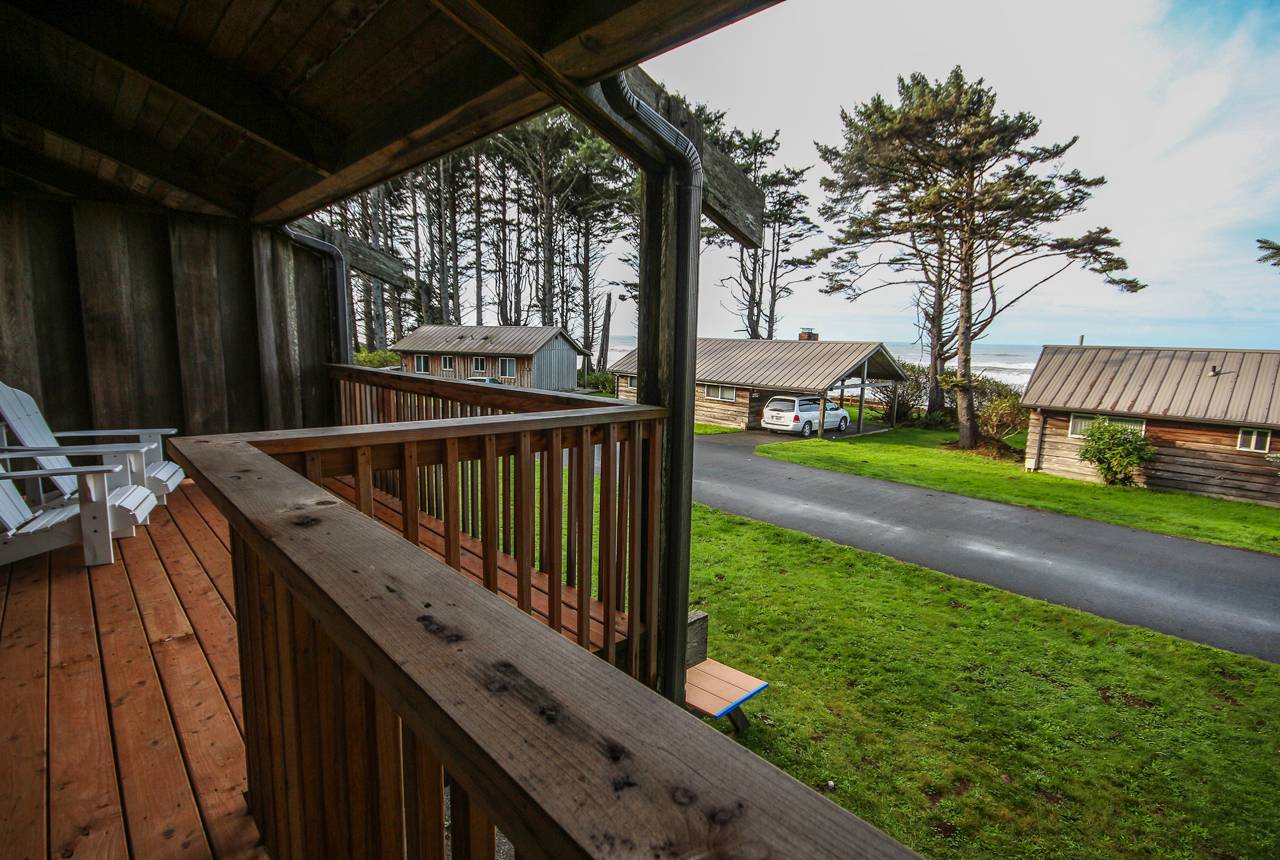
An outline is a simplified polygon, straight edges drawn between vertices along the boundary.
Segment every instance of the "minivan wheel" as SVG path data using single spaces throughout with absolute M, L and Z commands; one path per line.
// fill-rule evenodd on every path
M 805 422 L 802 427 L 801 432 L 802 438 L 809 438 L 812 434 L 812 424 L 809 422 Z

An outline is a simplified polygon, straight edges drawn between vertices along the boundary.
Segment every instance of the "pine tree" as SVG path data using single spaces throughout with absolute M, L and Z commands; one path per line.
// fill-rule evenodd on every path
M 957 371 L 945 381 L 955 394 L 961 448 L 974 448 L 978 437 L 972 394 L 972 343 L 985 335 L 996 318 L 1048 281 L 1074 267 L 1082 267 L 1123 292 L 1136 292 L 1146 285 L 1123 275 L 1128 263 L 1116 253 L 1120 243 L 1105 226 L 1076 235 L 1060 235 L 1054 229 L 1064 218 L 1081 213 L 1105 179 L 1062 168 L 1060 163 L 1078 139 L 1047 145 L 1035 144 L 1040 122 L 1031 114 L 998 112 L 996 94 L 980 80 L 968 81 L 958 66 L 945 81 L 930 81 L 921 74 L 899 79 L 897 105 L 878 95 L 850 113 L 842 110 L 843 140 L 840 146 L 819 146 L 820 154 L 835 175 L 822 181 L 828 197 L 820 213 L 837 225 L 829 245 L 816 256 L 830 261 L 827 291 L 856 299 L 875 290 L 902 285 L 916 289 L 917 307 L 931 342 L 931 390 L 942 380 L 942 357 L 953 351 Z M 879 274 L 880 282 L 864 287 L 864 278 Z
M 1257 243 L 1259 250 L 1263 252 L 1257 261 L 1265 264 L 1280 267 L 1280 243 L 1271 240 L 1263 239 L 1258 239 Z

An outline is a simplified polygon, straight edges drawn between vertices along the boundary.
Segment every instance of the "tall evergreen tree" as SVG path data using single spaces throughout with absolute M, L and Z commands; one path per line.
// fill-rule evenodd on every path
M 827 290 L 854 299 L 888 285 L 909 284 L 939 300 L 943 317 L 954 319 L 955 374 L 947 381 L 955 396 L 962 449 L 976 446 L 978 438 L 972 393 L 972 347 L 1000 315 L 1048 281 L 1074 267 L 1082 267 L 1123 292 L 1136 292 L 1146 285 L 1124 275 L 1128 263 L 1116 253 L 1120 242 L 1103 226 L 1075 235 L 1056 232 L 1062 220 L 1081 213 L 1104 179 L 1065 169 L 1059 164 L 1077 141 L 1035 145 L 1040 123 L 1032 114 L 998 112 L 996 94 L 980 80 L 968 81 L 958 66 L 944 81 L 930 81 L 921 73 L 899 79 L 896 105 L 879 96 L 849 112 L 842 111 L 843 143 L 818 149 L 834 175 L 823 182 L 828 197 L 821 213 L 837 225 L 823 256 L 832 259 Z M 865 289 L 859 281 L 882 269 L 890 272 L 882 283 Z
M 1257 242 L 1258 247 L 1262 254 L 1257 260 L 1260 262 L 1274 266 L 1280 267 L 1280 244 L 1275 241 L 1264 239 L 1258 239 Z

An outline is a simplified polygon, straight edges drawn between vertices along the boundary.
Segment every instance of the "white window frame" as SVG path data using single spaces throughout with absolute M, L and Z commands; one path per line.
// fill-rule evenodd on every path
M 472 367 L 471 371 L 472 375 L 487 375 L 486 356 L 472 356 Z
M 1076 432 L 1076 419 L 1105 420 L 1125 426 L 1136 426 L 1145 437 L 1146 419 L 1090 413 L 1071 413 L 1069 419 L 1068 434 L 1069 438 L 1086 439 L 1087 429 L 1083 432 Z
M 440 355 L 440 364 L 442 372 L 455 370 L 455 356 L 451 355 Z
M 425 374 L 430 374 L 430 355 L 422 354 L 415 354 L 414 361 L 415 372 Z
M 713 384 L 704 384 L 704 396 L 709 399 L 727 402 L 736 402 L 737 396 L 736 391 L 736 387 L 732 386 Z M 724 396 L 726 391 L 731 393 L 730 396 Z
M 513 357 L 499 357 L 498 377 L 504 379 L 515 379 L 517 370 L 516 359 Z M 507 374 L 503 372 L 504 366 L 506 362 L 510 362 L 511 373 Z
M 1269 452 L 1271 445 L 1271 429 L 1244 427 L 1238 429 L 1237 450 L 1265 454 Z M 1265 440 L 1262 447 L 1255 447 L 1259 439 Z M 1249 444 L 1245 444 L 1246 434 L 1249 434 Z

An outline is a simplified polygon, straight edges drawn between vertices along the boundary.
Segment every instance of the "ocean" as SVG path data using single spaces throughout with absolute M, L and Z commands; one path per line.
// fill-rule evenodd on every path
M 997 344 L 980 341 L 974 346 L 973 365 L 975 371 L 1022 388 L 1026 385 L 1041 351 L 1041 345 L 1015 344 Z M 886 342 L 886 346 L 896 359 L 923 364 L 927 352 L 918 343 Z M 636 347 L 635 335 L 614 335 L 610 342 L 610 362 L 617 361 Z

